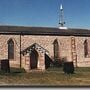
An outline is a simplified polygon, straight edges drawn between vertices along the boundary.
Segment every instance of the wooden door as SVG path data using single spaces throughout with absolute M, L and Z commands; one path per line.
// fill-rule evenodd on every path
M 33 50 L 30 55 L 30 65 L 31 69 L 37 69 L 38 57 L 38 52 L 35 50 Z

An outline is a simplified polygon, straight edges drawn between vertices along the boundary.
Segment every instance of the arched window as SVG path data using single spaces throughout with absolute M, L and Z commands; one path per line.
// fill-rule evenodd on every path
M 88 55 L 88 41 L 86 39 L 84 42 L 84 56 L 87 57 Z
M 8 42 L 8 59 L 14 59 L 14 42 L 11 38 Z
M 54 49 L 54 59 L 58 59 L 59 57 L 59 47 L 57 39 L 55 39 L 53 43 Z

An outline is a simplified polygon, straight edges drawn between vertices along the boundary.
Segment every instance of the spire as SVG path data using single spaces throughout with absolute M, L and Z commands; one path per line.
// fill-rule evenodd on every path
M 65 23 L 64 20 L 63 7 L 61 3 L 60 8 L 60 15 L 59 19 L 60 17 L 59 21 L 59 25 L 62 27 L 63 27 Z
M 59 28 L 64 27 L 65 22 L 64 19 L 63 7 L 61 3 L 60 7 L 59 20 Z
M 61 3 L 60 10 L 63 10 L 62 4 Z

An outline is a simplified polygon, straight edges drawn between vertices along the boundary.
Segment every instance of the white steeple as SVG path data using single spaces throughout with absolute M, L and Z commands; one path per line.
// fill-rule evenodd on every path
M 60 29 L 64 28 L 65 29 L 67 27 L 64 27 L 65 22 L 64 19 L 63 7 L 61 3 L 60 7 L 59 20 L 59 27 Z
M 60 6 L 60 10 L 63 10 L 62 3 Z

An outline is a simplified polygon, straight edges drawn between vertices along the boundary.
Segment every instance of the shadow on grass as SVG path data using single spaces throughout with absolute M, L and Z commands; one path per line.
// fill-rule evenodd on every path
M 14 76 L 19 75 L 23 73 L 26 73 L 25 69 L 21 68 L 12 68 L 11 67 L 10 72 L 6 72 L 1 70 L 0 73 L 0 75 L 10 75 Z
M 4 71 L 0 71 L 0 75 L 9 75 L 13 76 L 22 75 L 27 72 L 25 70 L 24 68 L 19 69 L 21 68 L 10 68 L 10 73 Z M 64 73 L 63 70 L 62 66 L 61 68 L 51 67 L 49 68 L 44 72 L 28 72 L 30 73 L 34 73 L 34 74 L 36 73 L 40 74 L 38 73 L 44 73 L 42 74 L 48 73 L 52 73 L 50 72 L 63 74 L 66 76 L 72 76 L 72 74 L 69 75 Z M 90 73 L 90 67 L 86 68 L 75 68 L 75 71 L 73 75 L 77 76 L 85 73 L 86 72 Z

